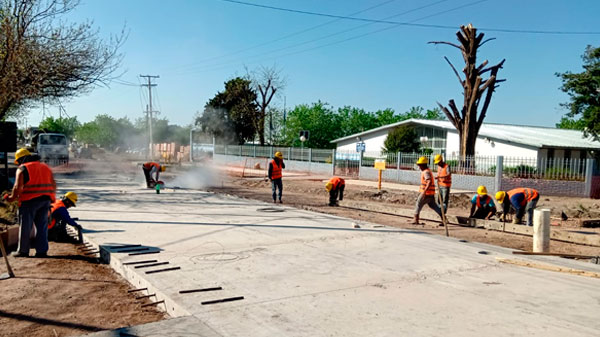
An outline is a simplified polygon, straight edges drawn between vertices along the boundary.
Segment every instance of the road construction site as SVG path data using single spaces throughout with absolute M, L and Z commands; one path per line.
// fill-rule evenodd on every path
M 115 301 L 103 310 L 108 312 L 140 297 L 143 302 L 116 324 L 88 325 L 101 328 L 124 327 L 112 332 L 97 332 L 96 336 L 141 336 L 158 335 L 181 336 L 394 336 L 403 335 L 432 336 L 494 336 L 517 335 L 540 336 L 593 336 L 600 327 L 595 315 L 600 299 L 597 290 L 600 280 L 600 266 L 589 261 L 549 256 L 525 256 L 512 254 L 515 249 L 531 250 L 531 237 L 482 229 L 450 225 L 450 237 L 445 237 L 437 221 L 426 221 L 424 226 L 407 226 L 408 218 L 389 213 L 368 211 L 367 204 L 377 203 L 392 208 L 412 210 L 416 193 L 410 190 L 386 188 L 382 191 L 359 182 L 348 184 L 347 193 L 340 207 L 327 207 L 322 177 L 297 174 L 284 178 L 284 204 L 272 204 L 269 185 L 259 176 L 244 178 L 227 175 L 207 167 L 171 169 L 164 177 L 166 185 L 160 192 L 146 188 L 141 170 L 136 164 L 93 161 L 77 170 L 57 176 L 60 192 L 76 190 L 80 198 L 78 205 L 70 211 L 83 227 L 87 245 L 79 248 L 104 261 L 130 285 L 112 293 L 97 288 L 107 302 Z M 562 253 L 600 255 L 600 248 L 552 240 L 551 251 Z M 455 214 L 464 213 L 466 194 L 453 194 L 450 205 Z M 55 319 L 66 325 L 80 321 L 80 316 L 64 315 Z M 26 316 L 4 315 L 1 319 L 12 324 Z M 63 335 L 94 331 L 83 325 Z M 150 309 L 165 311 L 170 318 L 152 323 L 162 317 Z M 87 298 L 81 302 L 102 307 L 100 300 Z M 563 223 L 565 230 L 582 231 L 573 223 Z M 57 254 L 56 245 L 51 244 L 49 255 Z M 42 265 L 50 260 L 31 259 Z M 75 268 L 71 273 L 73 280 L 79 272 Z

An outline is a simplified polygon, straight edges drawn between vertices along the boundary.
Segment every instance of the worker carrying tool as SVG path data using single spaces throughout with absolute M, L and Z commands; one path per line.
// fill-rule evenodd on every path
M 142 166 L 148 188 L 154 188 L 157 184 L 162 183 L 159 179 L 159 173 L 165 171 L 166 167 L 156 162 L 145 162 Z
M 283 187 L 282 180 L 282 170 L 286 168 L 283 159 L 283 154 L 278 151 L 270 162 L 268 168 L 268 177 L 271 182 L 272 188 L 272 194 L 273 202 L 276 203 L 277 199 L 277 189 L 279 192 L 278 199 L 280 204 L 282 201 L 282 191 Z
M 343 199 L 343 195 L 345 187 L 345 180 L 339 177 L 334 176 L 326 183 L 325 187 L 329 194 L 329 206 L 339 206 L 338 201 L 338 195 L 341 202 Z
M 479 219 L 491 219 L 495 215 L 497 211 L 494 203 L 491 196 L 488 195 L 487 189 L 484 185 L 480 185 L 477 190 L 477 195 L 473 196 L 471 202 L 472 204 L 469 217 Z
M 422 211 L 423 206 L 427 204 L 432 209 L 443 219 L 440 207 L 438 205 L 435 200 L 435 188 L 434 177 L 432 171 L 428 167 L 428 161 L 426 157 L 423 156 L 418 159 L 417 163 L 416 163 L 421 171 L 421 183 L 419 191 L 419 195 L 417 199 L 414 217 L 412 224 L 420 224 L 419 220 L 420 214 L 421 209 Z
M 520 224 L 525 213 L 528 215 L 526 225 L 529 226 L 533 226 L 533 211 L 536 206 L 540 196 L 537 190 L 529 188 L 516 188 L 506 192 L 502 191 L 497 192 L 495 196 L 498 202 L 502 205 L 503 221 L 506 221 L 506 215 L 510 210 L 511 205 L 517 213 L 513 219 L 513 224 Z
M 50 241 L 61 242 L 71 242 L 72 238 L 68 235 L 66 226 L 69 225 L 75 228 L 78 234 L 78 243 L 83 243 L 82 228 L 70 215 L 67 208 L 75 207 L 78 200 L 77 194 L 71 191 L 69 191 L 59 200 L 52 203 L 49 215 L 48 234 L 48 238 Z
M 19 216 L 20 228 L 18 248 L 12 255 L 16 257 L 28 257 L 30 248 L 30 235 L 32 230 L 32 226 L 35 225 L 36 229 L 35 243 L 36 257 L 46 257 L 48 249 L 48 239 L 47 235 L 48 219 L 48 214 L 51 202 L 55 202 L 55 196 L 56 184 L 51 169 L 45 164 L 40 162 L 40 157 L 36 155 L 32 155 L 26 148 L 20 148 L 15 155 L 15 164 L 19 166 L 16 173 L 15 182 L 10 195 L 5 195 L 4 199 L 10 202 L 17 200 L 19 201 Z
M 438 185 L 441 197 L 441 203 L 440 207 L 444 206 L 444 212 L 447 212 L 449 199 L 450 190 L 452 182 L 452 177 L 450 167 L 444 160 L 443 155 L 439 154 L 434 157 L 434 164 L 438 165 L 437 174 L 435 178 L 438 183 Z

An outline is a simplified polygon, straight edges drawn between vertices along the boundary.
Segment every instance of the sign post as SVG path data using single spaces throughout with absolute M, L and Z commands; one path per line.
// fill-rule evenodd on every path
M 385 159 L 375 159 L 374 166 L 374 168 L 378 170 L 378 190 L 381 190 L 382 178 L 382 171 L 386 169 L 386 164 Z

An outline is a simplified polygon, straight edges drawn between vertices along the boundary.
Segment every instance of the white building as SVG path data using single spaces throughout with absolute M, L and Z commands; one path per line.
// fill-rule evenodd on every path
M 584 137 L 582 131 L 560 129 L 545 127 L 540 127 L 485 123 L 481 126 L 476 145 L 476 155 L 485 156 L 496 156 L 534 158 L 540 159 L 549 158 L 583 159 L 591 156 L 591 151 L 600 151 L 600 142 Z M 431 148 L 434 152 L 454 156 L 459 155 L 459 136 L 453 125 L 448 121 L 410 119 L 405 121 L 387 125 L 334 140 L 331 143 L 336 143 L 338 152 L 357 152 L 357 143 L 364 142 L 365 146 L 365 152 L 372 154 L 381 153 L 385 140 L 389 132 L 397 127 L 405 125 L 413 125 L 424 148 Z

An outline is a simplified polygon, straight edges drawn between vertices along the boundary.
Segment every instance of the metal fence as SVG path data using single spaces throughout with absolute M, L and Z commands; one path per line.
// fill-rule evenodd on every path
M 584 181 L 586 174 L 586 164 L 587 160 L 583 158 L 527 158 L 505 157 L 503 165 L 503 174 L 505 177 L 555 180 Z

